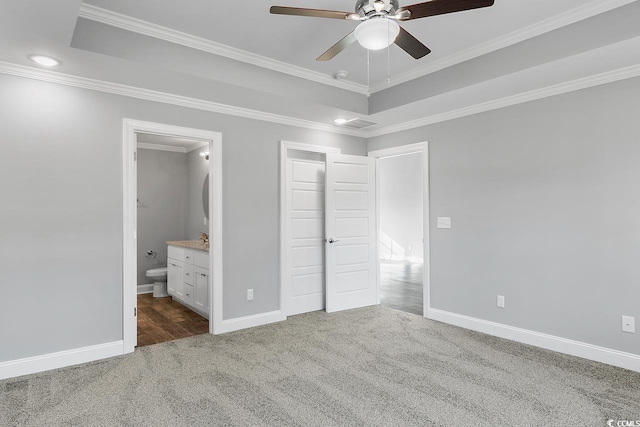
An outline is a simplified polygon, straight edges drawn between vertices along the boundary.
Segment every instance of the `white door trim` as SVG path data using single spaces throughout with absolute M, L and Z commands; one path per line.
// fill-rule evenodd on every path
M 423 241 L 424 253 L 423 276 L 423 317 L 430 317 L 430 253 L 429 226 L 430 222 L 429 218 L 430 214 L 429 205 L 429 157 L 428 142 L 422 142 L 378 150 L 368 152 L 368 156 L 376 158 L 376 164 L 381 159 L 403 155 L 418 153 L 422 153 L 423 163 Z M 378 264 L 377 273 L 378 293 L 378 304 L 380 301 L 380 270 L 379 253 L 380 207 L 379 203 L 380 199 L 379 167 L 376 165 L 376 224 L 377 242 L 376 249 L 378 253 L 376 257 Z
M 222 307 L 222 291 L 223 287 L 222 258 L 222 134 L 217 132 L 142 121 L 124 118 L 123 123 L 123 329 L 124 353 L 134 352 L 138 337 L 134 334 L 137 319 L 133 314 L 137 306 L 136 280 L 137 270 L 136 248 L 137 244 L 137 165 L 134 158 L 137 148 L 136 133 L 140 132 L 166 136 L 178 136 L 208 141 L 210 154 L 209 167 L 210 184 L 209 205 L 210 218 L 209 222 L 210 248 L 211 284 L 212 290 L 209 294 L 210 302 L 209 325 L 210 333 L 219 333 L 223 318 Z
M 286 206 L 287 202 L 286 183 L 288 178 L 286 172 L 286 163 L 289 149 L 310 152 L 327 154 L 328 153 L 341 154 L 341 149 L 332 147 L 280 140 L 280 145 L 280 310 L 285 319 L 288 313 L 286 297 L 289 295 L 289 277 L 290 261 L 288 255 L 288 240 L 289 234 L 286 226 L 288 219 Z

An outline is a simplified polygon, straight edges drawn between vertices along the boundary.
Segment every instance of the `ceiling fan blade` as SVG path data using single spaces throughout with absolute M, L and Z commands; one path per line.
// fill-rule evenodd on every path
M 395 44 L 397 45 L 414 58 L 419 59 L 425 56 L 432 51 L 408 32 L 401 27 L 400 28 L 400 32 L 395 40 Z
M 397 16 L 404 11 L 409 11 L 411 16 L 403 19 L 400 15 L 398 19 L 405 20 L 412 20 L 432 16 L 457 12 L 474 9 L 488 7 L 494 5 L 494 0 L 433 0 L 427 2 L 401 7 L 398 11 Z
M 351 32 L 316 59 L 318 61 L 326 61 L 330 60 L 349 46 L 356 41 L 355 32 Z
M 269 13 L 274 14 L 288 15 L 303 16 L 316 17 L 336 19 L 340 19 L 344 20 L 349 18 L 354 13 L 335 11 L 330 10 L 310 9 L 300 8 L 280 6 L 272 6 Z

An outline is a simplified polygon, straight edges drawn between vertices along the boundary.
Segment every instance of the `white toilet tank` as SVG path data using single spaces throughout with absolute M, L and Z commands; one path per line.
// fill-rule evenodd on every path
M 146 277 L 155 282 L 166 282 L 167 280 L 167 267 L 161 267 L 163 268 L 159 268 L 151 269 L 146 271 Z

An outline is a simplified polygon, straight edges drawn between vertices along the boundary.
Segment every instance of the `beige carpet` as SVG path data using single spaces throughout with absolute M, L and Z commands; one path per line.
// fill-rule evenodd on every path
M 292 317 L 285 322 L 216 337 L 204 335 L 142 348 L 131 355 L 36 375 L 0 381 L 0 426 L 120 426 L 222 426 L 227 425 L 250 426 L 409 426 L 606 426 L 607 420 L 640 420 L 640 374 L 460 329 L 380 306 L 327 315 L 323 311 Z

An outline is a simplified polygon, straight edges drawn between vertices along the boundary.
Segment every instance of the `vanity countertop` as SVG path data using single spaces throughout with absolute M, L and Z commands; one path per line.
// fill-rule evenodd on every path
M 209 252 L 209 242 L 205 243 L 201 240 L 189 240 L 187 241 L 167 241 L 166 243 L 171 246 L 173 246 L 191 249 Z

